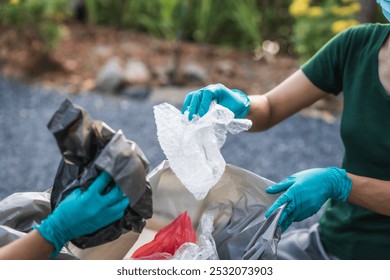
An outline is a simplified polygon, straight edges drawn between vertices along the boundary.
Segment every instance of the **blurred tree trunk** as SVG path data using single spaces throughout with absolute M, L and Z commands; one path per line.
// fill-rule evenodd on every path
M 372 22 L 375 20 L 377 9 L 377 5 L 376 1 L 372 0 L 358 0 L 361 6 L 361 10 L 357 16 L 357 20 L 358 20 L 362 23 Z
M 85 23 L 86 23 L 87 19 L 87 8 L 84 0 L 76 0 L 71 3 L 71 10 L 75 19 L 80 22 Z
M 268 36 L 274 32 L 279 29 L 280 23 L 280 21 L 278 21 L 279 13 L 280 10 L 282 5 L 281 0 L 256 0 L 256 3 L 258 8 L 261 15 L 261 19 L 262 23 L 260 27 L 260 29 L 261 33 L 266 35 L 267 36 Z M 272 11 L 273 15 L 269 15 L 270 11 L 271 9 Z
M 118 28 L 122 28 L 123 26 L 123 16 L 125 11 L 125 7 L 127 3 L 127 0 L 120 0 L 120 4 L 119 2 L 120 8 L 117 20 L 117 26 Z

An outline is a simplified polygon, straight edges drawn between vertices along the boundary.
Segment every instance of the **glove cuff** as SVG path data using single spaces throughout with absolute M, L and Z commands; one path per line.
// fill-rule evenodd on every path
M 352 186 L 352 182 L 347 173 L 345 169 L 343 169 L 335 167 L 327 167 L 328 173 L 332 180 L 333 184 L 333 192 L 334 196 L 332 198 L 340 200 L 344 202 L 346 201 L 350 193 Z
M 240 118 L 242 119 L 246 117 L 249 112 L 250 108 L 250 101 L 247 95 L 243 92 L 237 89 L 232 89 L 232 91 L 238 93 L 242 99 L 242 106 L 243 106 L 241 111 L 236 114 L 235 113 L 235 118 Z
M 38 226 L 33 229 L 37 229 L 44 239 L 53 244 L 54 248 L 54 252 L 50 255 L 50 258 L 55 258 L 59 253 L 64 245 L 68 240 L 64 240 L 64 238 L 62 237 L 60 232 L 56 227 L 51 221 L 50 216 L 49 217 L 42 221 L 42 223 Z

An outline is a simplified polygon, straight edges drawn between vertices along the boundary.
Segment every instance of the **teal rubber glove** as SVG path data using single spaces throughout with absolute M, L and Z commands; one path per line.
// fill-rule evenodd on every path
M 352 181 L 347 175 L 345 170 L 335 167 L 321 168 L 311 169 L 299 172 L 276 184 L 266 189 L 266 193 L 275 194 L 285 191 L 271 206 L 267 211 L 265 215 L 268 219 L 272 212 L 282 205 L 287 204 L 280 217 L 279 224 L 284 232 L 293 222 L 301 221 L 313 215 L 318 212 L 323 204 L 330 198 L 343 201 L 347 201 L 352 185 Z
M 382 11 L 384 15 L 390 23 L 390 0 L 377 0 L 377 3 L 382 7 Z
M 115 221 L 120 219 L 124 214 L 125 210 L 129 204 L 129 201 L 117 184 L 108 192 L 102 195 L 102 193 L 111 181 L 111 177 L 107 172 L 103 171 L 95 180 L 85 192 L 77 189 L 70 193 L 46 219 L 41 224 L 37 229 L 43 237 L 54 245 L 55 250 L 51 257 L 55 257 L 59 252 L 65 243 L 72 239 L 88 234 L 92 233 L 103 227 L 108 225 Z
M 236 89 L 232 90 L 221 84 L 213 84 L 198 90 L 190 93 L 186 96 L 182 110 L 183 115 L 185 111 L 189 110 L 189 119 L 192 120 L 194 115 L 198 115 L 201 117 L 206 114 L 213 100 L 214 100 L 219 104 L 231 110 L 234 114 L 236 118 L 245 118 L 249 111 L 250 107 L 250 100 L 246 94 Z

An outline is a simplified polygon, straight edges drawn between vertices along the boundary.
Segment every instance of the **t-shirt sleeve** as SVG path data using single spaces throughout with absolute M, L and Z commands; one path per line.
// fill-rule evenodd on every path
M 349 35 L 349 30 L 340 33 L 334 37 L 327 43 L 309 60 L 301 67 L 302 70 L 312 83 L 322 90 L 336 95 L 342 91 L 343 83 L 343 70 L 347 48 L 347 43 Z

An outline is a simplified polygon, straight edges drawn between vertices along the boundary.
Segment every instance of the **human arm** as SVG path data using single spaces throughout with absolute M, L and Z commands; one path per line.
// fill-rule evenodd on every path
M 211 85 L 188 94 L 185 99 L 182 111 L 183 113 L 188 109 L 190 120 L 196 114 L 202 116 L 207 112 L 210 105 L 214 99 L 217 103 L 228 108 L 234 113 L 236 118 L 249 118 L 253 123 L 251 131 L 261 131 L 269 128 L 295 113 L 327 95 L 327 93 L 320 89 L 311 82 L 301 70 L 297 70 L 296 72 L 272 90 L 264 94 L 247 96 L 239 90 L 232 90 L 220 84 Z
M 316 101 L 326 96 L 328 94 L 316 86 L 306 77 L 302 70 L 298 70 L 280 84 L 268 92 L 262 95 L 255 95 L 249 96 L 250 102 L 250 109 L 247 118 L 252 120 L 253 124 L 250 131 L 260 131 L 265 130 L 271 127 L 304 108 L 312 104 Z
M 390 182 L 356 175 L 349 173 L 342 169 L 333 167 L 321 168 L 311 169 L 299 172 L 291 176 L 279 183 L 266 189 L 269 194 L 276 194 L 285 191 L 271 206 L 266 213 L 266 217 L 269 217 L 274 210 L 283 205 L 286 204 L 279 220 L 279 224 L 284 232 L 288 228 L 291 223 L 301 221 L 317 213 L 324 203 L 330 198 L 338 200 L 345 201 L 370 210 L 380 214 L 390 216 Z
M 335 167 L 329 167 L 327 168 L 317 168 L 305 170 L 294 174 L 282 181 L 266 189 L 266 193 L 273 194 L 282 193 L 269 208 L 265 214 L 267 218 L 278 208 L 283 205 L 286 205 L 283 210 L 278 222 L 284 232 L 290 226 L 292 222 L 296 222 L 301 221 L 317 213 L 325 202 L 330 198 L 343 201 L 346 201 L 351 191 L 352 186 L 352 182 L 345 170 Z
M 116 185 L 106 193 L 103 193 L 111 181 L 110 175 L 103 171 L 89 187 L 86 191 L 77 189 L 70 193 L 46 219 L 34 230 L 24 237 L 4 247 L 0 248 L 0 258 L 11 259 L 19 257 L 25 259 L 32 257 L 41 259 L 50 256 L 55 257 L 59 252 L 65 243 L 72 239 L 91 233 L 104 227 L 121 218 L 124 214 L 125 210 L 129 204 L 129 200 L 124 195 L 118 185 Z M 15 249 L 19 249 L 24 246 L 24 249 L 19 252 L 14 252 Z M 36 242 L 42 245 L 42 249 L 34 243 Z M 36 252 L 29 252 L 37 250 Z
M 390 181 L 381 180 L 347 173 L 352 181 L 352 188 L 349 196 L 347 201 L 351 203 L 370 210 L 383 215 L 390 216 Z
M 37 230 L 33 230 L 25 236 L 14 241 L 0 248 L 0 260 L 22 260 L 43 259 L 47 259 L 51 255 L 54 250 L 53 244 L 43 238 L 41 234 Z

